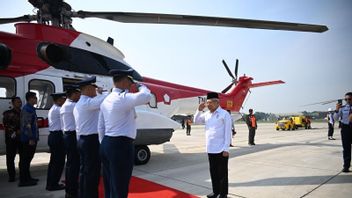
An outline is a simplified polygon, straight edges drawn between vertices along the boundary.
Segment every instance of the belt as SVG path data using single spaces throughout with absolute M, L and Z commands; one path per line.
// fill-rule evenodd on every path
M 65 134 L 69 134 L 76 133 L 76 131 L 74 130 L 72 131 L 64 131 Z
M 80 138 L 85 138 L 98 136 L 98 134 L 91 134 L 87 135 L 79 135 Z
M 128 140 L 126 141 L 132 142 L 135 140 L 129 137 L 123 136 L 104 136 L 104 138 L 115 139 Z
M 48 131 L 51 133 L 62 133 L 62 130 L 56 130 L 54 131 Z

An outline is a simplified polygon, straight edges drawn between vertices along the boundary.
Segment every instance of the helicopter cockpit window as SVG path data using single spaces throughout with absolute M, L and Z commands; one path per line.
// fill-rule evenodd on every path
M 16 83 L 15 79 L 10 77 L 0 76 L 0 98 L 11 98 L 15 96 L 16 96 Z
M 53 83 L 49 81 L 45 80 L 39 80 L 35 79 L 37 80 L 31 80 L 29 83 L 29 90 L 32 92 L 36 93 L 38 100 L 37 104 L 34 106 L 38 109 L 50 109 L 53 104 L 52 96 L 51 98 L 50 95 L 55 92 L 55 87 Z
M 149 106 L 152 108 L 157 108 L 157 99 L 155 94 L 153 93 L 151 93 L 151 100 L 149 102 Z

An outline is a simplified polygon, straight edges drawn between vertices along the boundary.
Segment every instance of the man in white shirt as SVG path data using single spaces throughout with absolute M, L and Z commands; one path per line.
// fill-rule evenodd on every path
M 94 76 L 84 80 L 77 83 L 80 87 L 81 92 L 81 96 L 79 100 L 75 106 L 73 111 L 75 120 L 77 136 L 78 136 L 78 147 L 80 155 L 80 168 L 79 191 L 79 196 L 83 198 L 98 198 L 98 188 L 100 173 L 101 162 L 99 154 L 99 146 L 98 129 L 97 129 L 100 105 L 103 101 L 107 95 L 102 95 L 102 89 L 97 87 L 94 83 L 96 82 L 96 77 Z
M 53 99 L 54 103 L 50 109 L 48 113 L 49 130 L 48 143 L 50 150 L 50 160 L 48 165 L 47 178 L 46 190 L 51 191 L 58 190 L 62 190 L 66 187 L 64 185 L 59 183 L 64 166 L 65 162 L 65 154 L 63 134 L 61 126 L 62 126 L 60 116 L 60 109 L 66 99 L 66 93 L 55 93 L 51 94 Z
M 212 183 L 212 187 L 213 193 L 206 196 L 209 198 L 223 198 L 227 197 L 228 191 L 228 169 L 229 149 L 231 141 L 232 127 L 232 123 L 231 118 L 229 113 L 220 107 L 219 102 L 219 98 L 218 94 L 214 92 L 207 93 L 207 99 L 206 103 L 201 103 L 198 108 L 195 114 L 194 119 L 194 123 L 199 124 L 205 124 L 206 140 L 206 150 L 208 154 L 210 173 Z M 203 111 L 206 105 L 210 111 L 204 112 Z
M 129 93 L 129 90 L 134 83 L 132 75 L 133 75 L 134 70 L 131 69 L 127 70 L 113 70 L 109 72 L 114 76 L 113 81 L 115 87 L 109 95 L 100 106 L 100 111 L 98 128 L 100 139 L 102 139 L 101 146 L 101 157 L 103 165 L 104 189 L 106 198 L 118 197 L 119 198 L 127 198 L 129 183 L 132 173 L 134 161 L 134 147 L 133 142 L 136 137 L 136 116 L 135 107 L 149 102 L 151 98 L 150 90 L 146 86 L 138 84 L 136 86 L 139 90 L 135 93 Z
M 60 115 L 62 123 L 62 128 L 64 132 L 64 141 L 66 156 L 67 156 L 65 170 L 65 198 L 73 198 L 78 197 L 78 183 L 79 171 L 80 161 L 78 149 L 77 147 L 76 128 L 73 112 L 75 106 L 80 97 L 80 91 L 77 86 L 71 86 L 66 86 L 66 92 L 67 98 L 60 110 Z

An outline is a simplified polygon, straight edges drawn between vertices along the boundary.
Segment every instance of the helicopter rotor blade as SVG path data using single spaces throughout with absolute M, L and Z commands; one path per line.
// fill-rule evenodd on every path
M 235 77 L 235 81 L 237 81 L 238 75 L 238 71 L 239 61 L 240 60 L 236 59 L 235 72 L 234 71 Z
M 0 18 L 0 24 L 2 24 L 13 23 L 26 21 L 27 22 L 33 21 L 37 19 L 37 16 L 35 15 L 25 15 L 23 16 L 11 18 Z
M 229 75 L 230 75 L 233 80 L 235 80 L 235 78 L 228 66 L 224 60 L 222 60 L 222 62 Z
M 327 31 L 328 27 L 324 25 L 305 24 L 299 23 L 283 22 L 262 20 L 246 19 L 233 18 L 211 17 L 188 15 L 163 14 L 153 13 L 144 13 L 122 12 L 99 12 L 80 11 L 76 12 L 72 12 L 72 17 L 77 17 L 84 18 L 93 17 L 111 20 L 126 23 L 139 23 L 162 24 L 194 25 L 211 26 L 233 27 L 246 28 L 266 29 L 273 30 L 299 31 L 310 32 L 319 32 L 319 33 Z
M 234 83 L 231 83 L 231 84 L 227 86 L 223 91 L 222 89 L 222 93 L 224 93 L 224 94 L 232 87 Z

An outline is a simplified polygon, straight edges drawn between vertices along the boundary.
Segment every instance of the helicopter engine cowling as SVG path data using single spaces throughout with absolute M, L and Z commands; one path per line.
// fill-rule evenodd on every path
M 7 47 L 8 46 L 2 43 L 0 43 L 0 70 L 4 70 L 5 69 L 10 65 L 12 58 L 12 54 L 11 49 Z
M 37 53 L 40 58 L 47 62 L 51 64 L 56 64 L 63 60 L 65 57 L 65 49 L 57 45 L 49 43 L 42 43 L 38 45 L 37 49 Z

